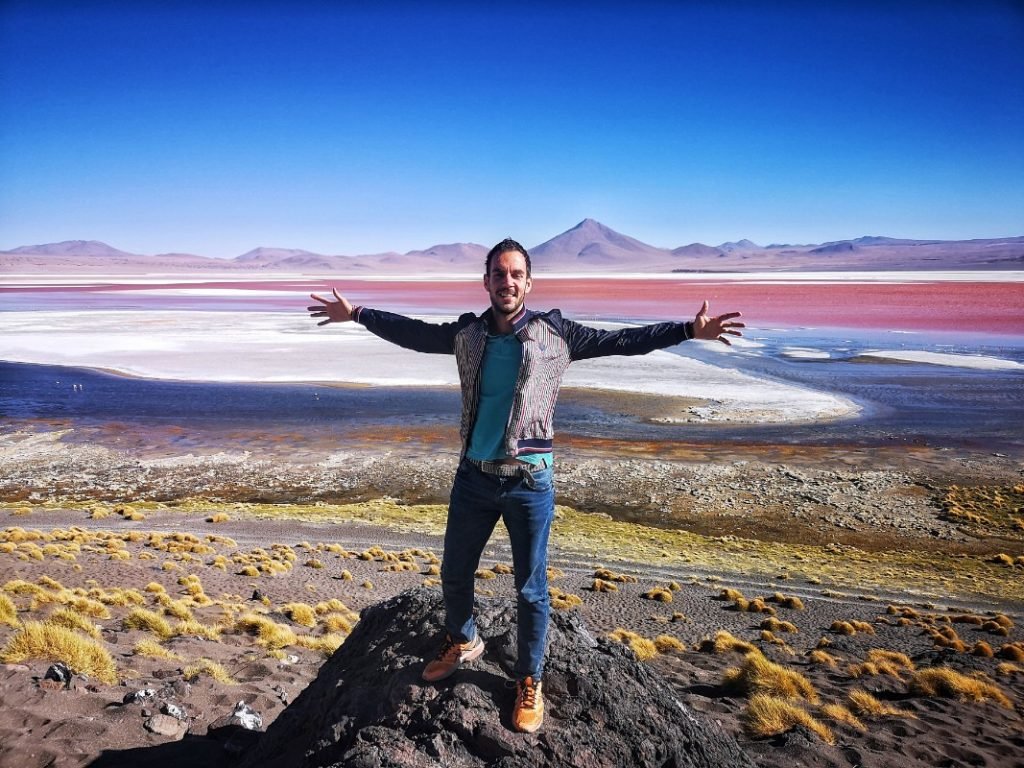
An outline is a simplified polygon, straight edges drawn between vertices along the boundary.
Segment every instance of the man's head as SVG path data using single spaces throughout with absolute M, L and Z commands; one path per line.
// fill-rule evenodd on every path
M 520 253 L 524 257 L 527 271 L 527 276 L 531 276 L 531 262 L 530 257 L 526 249 L 518 242 L 510 238 L 506 238 L 494 246 L 487 254 L 485 264 L 485 275 L 489 273 L 491 268 L 492 262 L 496 256 L 504 252 L 511 251 Z
M 495 313 L 509 319 L 515 317 L 523 307 L 526 296 L 532 288 L 529 256 L 525 249 L 514 240 L 506 239 L 492 248 L 487 257 L 484 278 L 484 286 L 490 297 L 492 307 Z

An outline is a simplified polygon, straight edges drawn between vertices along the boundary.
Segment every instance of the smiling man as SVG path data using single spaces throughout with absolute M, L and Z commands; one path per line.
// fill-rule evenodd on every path
M 543 720 L 542 675 L 550 607 L 547 580 L 547 544 L 554 511 L 554 489 L 552 475 L 553 412 L 563 373 L 573 361 L 604 356 L 643 354 L 691 339 L 718 340 L 729 345 L 728 336 L 741 336 L 738 311 L 711 318 L 706 300 L 693 321 L 663 323 L 608 332 L 563 319 L 558 309 L 543 313 L 528 310 L 524 303 L 532 288 L 531 263 L 525 247 L 506 238 L 487 254 L 483 282 L 492 306 L 481 315 L 466 313 L 453 323 L 433 324 L 366 307 L 355 307 L 334 289 L 334 301 L 311 295 L 320 304 L 308 307 L 313 317 L 327 317 L 318 325 L 355 320 L 386 341 L 420 352 L 455 354 L 462 390 L 461 457 L 451 493 L 442 561 L 442 586 L 446 612 L 446 635 L 435 657 L 426 663 L 421 676 L 430 683 L 445 679 L 485 651 L 473 621 L 474 579 L 482 552 L 499 518 L 503 520 L 511 541 L 517 598 L 518 657 L 513 672 L 518 690 L 512 720 L 517 731 L 537 731 Z

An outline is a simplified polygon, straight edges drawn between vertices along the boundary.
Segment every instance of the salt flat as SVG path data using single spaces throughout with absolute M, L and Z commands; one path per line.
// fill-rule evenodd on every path
M 421 355 L 384 342 L 355 323 L 319 328 L 305 315 L 266 312 L 136 311 L 97 310 L 80 312 L 0 312 L 0 359 L 22 363 L 54 364 L 105 369 L 141 377 L 205 381 L 264 382 L 320 382 L 328 384 L 407 386 L 455 386 L 459 383 L 453 357 L 442 355 Z M 685 415 L 686 420 L 791 423 L 853 416 L 859 409 L 850 400 L 830 393 L 774 381 L 686 357 L 686 344 L 679 354 L 662 351 L 639 357 L 613 357 L 576 363 L 567 371 L 565 386 L 694 398 L 709 402 Z M 454 317 L 427 316 L 421 319 L 444 321 Z M 598 327 L 623 327 L 604 323 L 593 323 Z M 687 342 L 694 347 L 708 342 Z

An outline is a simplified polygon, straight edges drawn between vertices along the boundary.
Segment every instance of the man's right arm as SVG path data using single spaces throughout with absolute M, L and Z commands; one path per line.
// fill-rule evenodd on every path
M 439 324 L 429 323 L 388 312 L 353 305 L 333 288 L 334 302 L 312 293 L 311 297 L 321 304 L 307 307 L 313 318 L 327 317 L 317 324 L 321 326 L 334 322 L 357 321 L 376 335 L 390 342 L 411 350 L 428 353 L 453 354 L 455 337 L 458 331 L 476 317 L 470 313 L 461 316 L 457 322 Z
M 456 322 L 442 323 L 430 323 L 390 312 L 362 307 L 354 307 L 353 312 L 353 320 L 363 325 L 370 331 L 382 339 L 411 350 L 425 353 L 446 354 L 454 354 L 455 335 L 476 317 L 471 313 L 463 314 Z

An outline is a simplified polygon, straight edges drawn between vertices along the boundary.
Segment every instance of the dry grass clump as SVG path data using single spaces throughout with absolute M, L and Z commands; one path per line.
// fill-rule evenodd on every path
M 684 651 L 686 647 L 681 641 L 670 635 L 662 634 L 655 637 L 653 641 L 656 649 L 659 653 L 680 652 Z
M 798 629 L 793 623 L 786 621 L 781 621 L 774 617 L 769 617 L 761 622 L 760 628 L 772 632 L 798 633 Z
M 1010 661 L 1020 662 L 1024 662 L 1024 643 L 1017 642 L 1004 644 L 996 654 L 999 658 L 1006 659 Z
M 236 575 L 245 576 L 251 578 L 255 578 L 260 576 L 260 570 L 256 567 L 252 565 L 245 565 Z
M 861 732 L 866 732 L 867 728 L 865 724 L 845 706 L 841 704 L 831 703 L 820 706 L 820 711 L 823 716 L 835 721 L 844 723 L 852 727 Z
M 1024 668 L 1010 662 L 1002 662 L 997 665 L 996 670 L 997 674 L 1004 676 L 1020 673 L 1024 673 Z
M 847 621 L 837 620 L 830 625 L 830 631 L 836 634 L 851 636 L 856 635 L 856 630 L 852 623 Z
M 947 626 L 937 630 L 930 630 L 930 632 L 933 642 L 937 647 L 948 648 L 960 652 L 966 651 L 966 645 L 960 638 L 955 630 L 952 626 Z
M 760 653 L 759 649 L 751 643 L 737 638 L 725 630 L 721 630 L 715 634 L 714 639 L 706 639 L 702 640 L 698 647 L 699 651 L 707 653 L 722 654 L 729 652 L 737 652 L 743 654 L 756 653 Z
M 497 563 L 492 566 L 491 570 L 497 574 L 504 575 L 512 575 L 514 571 L 513 567 L 507 564 L 503 563 Z
M 176 660 L 180 661 L 182 657 L 175 653 L 164 647 L 157 641 L 148 638 L 137 641 L 132 650 L 133 654 L 143 656 L 168 660 Z
M 175 635 L 170 624 L 162 615 L 150 610 L 141 608 L 135 608 L 126 616 L 122 620 L 122 627 L 127 630 L 135 629 L 149 631 L 155 634 L 162 639 L 167 639 Z
M 673 600 L 673 596 L 672 592 L 669 588 L 665 587 L 656 586 L 641 595 L 645 599 L 652 600 L 664 603 L 671 603 Z
M 316 611 L 309 604 L 295 602 L 286 604 L 281 607 L 281 611 L 293 622 L 305 627 L 314 627 L 317 623 Z
M 320 652 L 326 657 L 330 657 L 344 642 L 345 636 L 340 634 L 332 633 L 316 636 L 309 635 L 299 636 L 296 644 L 301 647 Z
M 915 668 L 914 663 L 903 653 L 881 649 L 874 649 L 869 651 L 867 659 L 864 663 L 848 665 L 847 672 L 851 677 L 856 678 L 864 676 L 886 675 L 901 679 L 904 671 L 912 672 Z
M 628 645 L 636 656 L 639 661 L 646 661 L 652 659 L 659 653 L 656 644 L 652 641 L 624 628 L 617 628 L 607 636 L 613 640 Z
M 766 737 L 783 733 L 798 725 L 805 726 L 830 746 L 837 742 L 832 731 L 800 706 L 782 698 L 764 694 L 757 694 L 752 697 L 744 714 L 744 725 L 747 732 L 756 737 Z
M 209 659 L 201 658 L 184 668 L 182 677 L 186 680 L 193 680 L 201 676 L 207 676 L 223 684 L 230 685 L 236 684 L 236 682 L 222 665 Z
M 629 583 L 637 583 L 637 578 L 628 574 L 614 572 L 609 569 L 603 567 L 599 567 L 594 571 L 593 578 L 608 582 Z
M 46 623 L 71 629 L 83 632 L 94 639 L 99 640 L 101 637 L 100 629 L 83 615 L 71 609 L 64 607 L 56 610 L 46 618 Z
M 32 659 L 40 659 L 54 662 L 63 661 L 76 673 L 92 677 L 111 686 L 117 682 L 116 666 L 111 655 L 99 642 L 65 627 L 37 621 L 29 621 L 12 637 L 0 653 L 0 663 L 17 663 Z
M 582 598 L 577 595 L 565 592 L 556 587 L 549 586 L 548 590 L 551 608 L 558 610 L 569 610 L 583 604 Z
M 796 596 L 786 596 L 781 593 L 777 592 L 767 600 L 783 607 L 795 610 L 803 610 L 805 607 L 801 599 Z
M 205 624 L 193 619 L 189 620 L 180 621 L 173 627 L 173 634 L 176 636 L 193 636 L 216 642 L 220 641 L 220 635 L 224 628 Z
M 488 580 L 496 578 L 497 574 L 493 571 L 489 569 L 478 569 L 475 573 L 475 578 L 482 580 Z
M 279 624 L 265 616 L 253 613 L 246 613 L 237 619 L 234 626 L 236 630 L 245 633 L 255 635 L 259 644 L 270 650 L 275 650 L 294 645 L 297 641 L 297 637 L 294 631 L 288 626 Z
M 734 602 L 746 599 L 741 591 L 731 588 L 723 588 L 720 593 L 718 599 L 730 602 Z
M 759 653 L 748 653 L 740 667 L 727 669 L 723 677 L 723 685 L 749 695 L 761 693 L 786 699 L 800 698 L 813 703 L 817 702 L 818 695 L 810 681 L 801 674 L 773 662 Z
M 221 523 L 226 522 L 230 520 L 230 516 L 225 512 L 218 512 L 206 518 L 206 522 L 211 523 Z
M 808 654 L 809 661 L 813 664 L 829 666 L 835 668 L 838 664 L 838 658 L 823 650 L 815 649 Z
M 594 578 L 589 590 L 596 592 L 618 592 L 618 586 L 614 582 L 608 581 L 598 578 Z
M 735 601 L 731 607 L 734 610 L 742 612 L 761 613 L 775 615 L 776 609 L 772 606 L 768 605 L 763 598 L 758 597 L 750 600 L 744 598 L 740 598 Z
M 5 593 L 0 593 L 0 624 L 4 624 L 17 627 L 21 625 L 17 617 L 17 610 L 13 601 Z
M 917 672 L 908 684 L 909 691 L 914 694 L 929 697 L 955 698 L 964 701 L 978 702 L 990 699 L 1007 708 L 1012 709 L 1014 704 L 997 685 L 977 677 L 964 675 L 948 668 L 940 667 L 933 667 Z
M 989 644 L 984 641 L 977 641 L 970 650 L 970 653 L 975 656 L 986 658 L 992 658 L 995 654 L 990 644 Z
M 1009 487 L 966 487 L 950 486 L 941 501 L 943 519 L 957 523 L 974 534 L 1012 536 L 1021 530 L 1020 510 L 1024 507 L 1024 483 Z
M 916 718 L 916 716 L 912 713 L 884 703 L 863 689 L 855 689 L 849 692 L 847 699 L 851 709 L 858 717 L 879 717 L 890 716 Z

